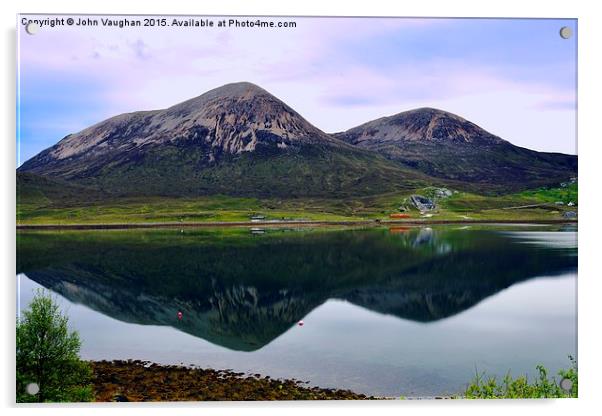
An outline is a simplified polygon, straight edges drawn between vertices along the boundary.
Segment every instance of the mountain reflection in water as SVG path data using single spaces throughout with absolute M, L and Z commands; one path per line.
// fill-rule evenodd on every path
M 233 350 L 250 351 L 262 348 L 330 298 L 344 300 L 370 310 L 404 319 L 427 323 L 447 318 L 470 308 L 486 298 L 518 282 L 542 275 L 553 276 L 577 270 L 576 232 L 518 231 L 456 227 L 363 229 L 269 230 L 259 235 L 247 229 L 212 229 L 135 231 L 19 232 L 17 272 L 75 303 L 83 304 L 103 314 L 125 322 L 149 325 L 167 325 Z M 185 319 L 178 323 L 177 311 L 182 311 Z

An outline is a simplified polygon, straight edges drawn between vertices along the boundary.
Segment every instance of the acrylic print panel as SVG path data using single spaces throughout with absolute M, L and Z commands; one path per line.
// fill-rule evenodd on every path
M 578 187 L 575 125 L 577 21 L 569 19 L 481 19 L 187 16 L 19 15 L 18 20 L 17 316 L 17 402 L 370 399 L 374 398 L 516 398 L 577 397 L 576 314 Z

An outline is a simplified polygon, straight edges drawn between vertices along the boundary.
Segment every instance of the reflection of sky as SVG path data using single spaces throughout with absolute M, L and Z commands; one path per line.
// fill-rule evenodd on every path
M 303 327 L 295 326 L 266 346 L 254 352 L 232 351 L 168 327 L 129 324 L 118 321 L 58 297 L 61 307 L 70 316 L 70 326 L 79 331 L 83 342 L 82 357 L 89 359 L 125 359 L 134 358 L 158 362 L 192 364 L 220 369 L 230 368 L 239 371 L 308 381 L 324 387 L 342 387 L 373 394 L 397 396 L 431 395 L 458 392 L 474 375 L 475 369 L 503 377 L 510 369 L 514 375 L 533 374 L 535 365 L 542 364 L 553 372 L 568 365 L 567 354 L 576 354 L 576 275 L 571 274 L 560 277 L 534 279 L 514 285 L 483 301 L 474 307 L 450 318 L 430 323 L 418 323 L 366 310 L 347 302 L 329 300 L 303 318 L 305 323 Z M 30 302 L 33 288 L 40 287 L 24 275 L 20 275 L 21 305 L 25 306 Z M 178 321 L 174 315 L 174 327 Z
M 226 83 L 245 80 L 259 84 L 285 101 L 318 127 L 329 132 L 344 130 L 374 118 L 421 106 L 432 106 L 454 112 L 519 145 L 540 150 L 575 153 L 575 113 L 576 35 L 569 40 L 562 40 L 558 33 L 561 26 L 570 26 L 576 34 L 576 20 L 389 19 L 322 19 L 297 18 L 297 29 L 278 30 L 180 29 L 159 30 L 155 28 L 115 29 L 66 27 L 44 28 L 35 36 L 25 35 L 23 27 L 19 30 L 20 68 L 21 162 L 67 135 L 112 115 L 130 111 L 163 108 Z
M 545 232 L 547 231 L 531 232 L 522 231 L 520 232 L 501 232 L 506 236 L 517 240 L 522 243 L 537 245 L 544 247 L 570 249 L 576 249 L 578 244 L 577 232 Z

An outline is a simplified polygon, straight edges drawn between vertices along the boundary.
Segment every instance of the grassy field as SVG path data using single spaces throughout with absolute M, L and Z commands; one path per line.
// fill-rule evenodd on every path
M 166 197 L 144 198 L 121 198 L 117 199 L 97 198 L 86 201 L 69 196 L 53 199 L 36 194 L 18 198 L 17 211 L 17 224 L 78 224 L 212 222 L 247 222 L 255 215 L 265 216 L 265 220 L 357 221 L 366 220 L 389 219 L 390 214 L 404 212 L 409 215 L 409 220 L 450 220 L 454 221 L 491 220 L 535 221 L 561 219 L 564 211 L 577 211 L 577 206 L 569 206 L 569 201 L 576 205 L 578 193 L 577 182 L 561 188 L 531 190 L 509 195 L 487 196 L 455 191 L 452 196 L 445 198 L 434 197 L 435 188 L 423 188 L 405 193 L 392 193 L 375 196 L 343 199 L 311 198 L 265 199 L 234 197 L 221 195 L 190 198 L 170 198 Z M 421 213 L 408 202 L 411 193 L 436 198 L 437 208 L 427 213 Z

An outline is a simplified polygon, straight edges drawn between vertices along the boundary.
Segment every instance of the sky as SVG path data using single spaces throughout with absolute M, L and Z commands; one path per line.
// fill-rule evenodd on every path
M 68 135 L 119 113 L 165 108 L 227 83 L 245 81 L 256 83 L 284 101 L 315 126 L 329 133 L 343 131 L 373 119 L 420 107 L 434 107 L 454 113 L 517 145 L 535 150 L 576 154 L 576 91 L 577 22 L 573 19 L 439 19 L 417 18 L 260 18 L 265 21 L 297 23 L 295 28 L 143 27 L 42 26 L 35 35 L 27 34 L 23 25 L 18 26 L 18 148 L 18 165 Z M 560 27 L 572 27 L 573 37 L 564 40 L 559 34 Z M 29 19 L 53 17 L 28 15 Z M 224 18 L 210 17 L 216 23 Z

